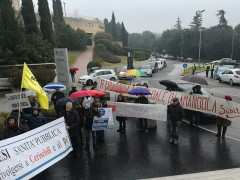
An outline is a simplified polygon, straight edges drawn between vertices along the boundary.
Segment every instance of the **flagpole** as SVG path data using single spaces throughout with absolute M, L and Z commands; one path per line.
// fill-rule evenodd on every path
M 20 120 L 20 115 L 21 103 L 21 99 L 22 89 L 21 87 L 20 95 L 19 106 L 18 119 L 18 126 L 19 128 Z

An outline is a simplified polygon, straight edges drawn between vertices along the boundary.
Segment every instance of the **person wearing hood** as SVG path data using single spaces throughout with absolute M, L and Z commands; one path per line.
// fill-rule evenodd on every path
M 206 75 L 207 78 L 209 73 L 210 67 L 208 63 L 207 63 L 205 67 Z
M 45 118 L 41 113 L 40 115 L 40 108 L 35 106 L 36 107 L 31 108 L 34 110 L 32 110 L 32 114 L 28 114 L 24 113 L 21 109 L 21 113 L 20 111 L 22 117 L 26 120 L 27 120 L 27 122 L 29 126 L 30 130 L 37 128 L 47 123 L 46 119 Z
M 18 124 L 14 116 L 9 116 L 7 119 L 7 126 L 4 131 L 3 138 L 4 136 L 4 139 L 10 138 L 21 134 L 25 132 L 24 127 L 19 121 L 19 127 Z
M 220 138 L 222 134 L 222 139 L 225 139 L 225 135 L 226 133 L 227 127 L 231 125 L 231 121 L 227 119 L 221 117 L 217 117 L 217 127 L 218 131 L 216 135 L 215 136 L 219 138 Z M 226 96 L 223 98 L 227 101 L 232 101 L 232 98 L 230 96 Z
M 56 102 L 60 99 L 64 97 L 65 97 L 64 93 L 59 90 L 59 88 L 56 88 L 56 92 L 53 93 L 51 99 L 51 100 L 54 104 L 54 110 L 56 110 L 58 119 L 60 116 L 61 118 L 61 106 L 60 105 L 56 105 Z
M 198 127 L 200 119 L 201 113 L 202 112 L 198 111 L 190 110 L 189 117 L 190 117 L 190 121 L 189 126 L 192 127 L 195 125 L 195 127 Z M 192 92 L 189 94 L 198 94 L 202 95 L 203 94 L 201 90 L 201 86 L 199 85 L 197 85 L 192 88 Z
M 182 121 L 185 115 L 183 107 L 180 105 L 179 100 L 176 96 L 174 99 L 173 97 L 173 103 L 170 104 L 168 110 L 170 115 L 171 125 L 171 140 L 170 138 L 169 142 L 174 144 L 177 145 L 178 143 L 180 128 Z
M 71 91 L 69 93 L 69 97 L 72 93 L 77 92 L 76 86 L 74 85 L 73 84 Z

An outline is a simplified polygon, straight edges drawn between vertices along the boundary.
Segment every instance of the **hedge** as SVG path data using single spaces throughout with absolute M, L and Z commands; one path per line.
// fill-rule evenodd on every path
M 115 43 L 113 43 L 113 51 L 112 52 L 116 55 L 123 55 L 123 49 L 119 44 Z
M 140 60 L 145 60 L 149 58 L 151 54 L 151 51 L 146 49 L 138 49 L 126 47 L 123 48 L 124 54 L 126 56 L 128 56 L 128 52 L 130 52 L 133 56 L 135 59 Z M 136 58 L 134 55 L 134 54 L 138 56 Z M 140 59 L 136 59 L 139 57 L 141 57 Z M 142 52 L 140 55 L 139 52 Z M 138 53 L 133 53 L 136 52 Z M 144 52 L 144 56 L 143 54 Z
M 105 49 L 111 52 L 113 52 L 113 44 L 110 40 L 104 39 L 100 39 L 96 41 L 95 44 L 96 45 L 101 44 L 105 44 L 103 45 L 107 48 Z

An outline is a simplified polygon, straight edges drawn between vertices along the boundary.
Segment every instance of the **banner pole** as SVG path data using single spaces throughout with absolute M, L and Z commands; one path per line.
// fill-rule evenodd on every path
M 22 89 L 21 87 L 20 95 L 19 106 L 18 119 L 18 126 L 19 128 L 20 120 L 20 115 L 21 103 L 21 99 Z

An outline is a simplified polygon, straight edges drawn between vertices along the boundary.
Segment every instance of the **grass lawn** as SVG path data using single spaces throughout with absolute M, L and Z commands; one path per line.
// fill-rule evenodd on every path
M 82 51 L 68 51 L 68 57 L 69 63 L 69 67 L 71 67 L 75 62 L 80 55 Z
M 101 64 L 103 68 L 113 67 L 116 66 L 127 65 L 127 56 L 116 56 L 121 59 L 121 62 L 119 63 L 109 63 L 105 61 L 101 61 L 101 63 L 99 64 Z M 136 62 L 136 60 L 133 60 L 133 62 Z
M 195 71 L 195 74 L 197 72 L 201 72 L 205 70 L 205 67 L 197 67 Z M 192 74 L 192 67 L 188 67 L 187 69 L 186 67 L 186 74 Z M 184 75 L 184 73 L 181 74 Z

